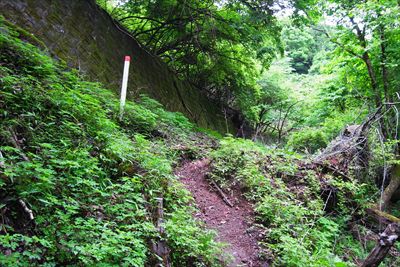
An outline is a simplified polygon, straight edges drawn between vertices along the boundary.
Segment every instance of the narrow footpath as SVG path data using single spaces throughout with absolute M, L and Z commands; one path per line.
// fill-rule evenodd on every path
M 209 183 L 206 178 L 210 163 L 208 159 L 199 160 L 185 163 L 176 171 L 176 175 L 180 177 L 180 180 L 191 193 L 200 212 L 194 215 L 205 222 L 208 228 L 216 230 L 218 237 L 218 241 L 223 242 L 227 244 L 226 253 L 233 256 L 233 262 L 228 265 L 230 267 L 244 266 L 255 267 L 265 267 L 269 264 L 260 262 L 258 258 L 259 248 L 257 242 L 257 231 L 251 231 L 250 227 L 254 219 L 254 212 L 251 204 L 238 194 L 233 198 L 230 197 L 233 207 L 226 204 L 216 190 Z

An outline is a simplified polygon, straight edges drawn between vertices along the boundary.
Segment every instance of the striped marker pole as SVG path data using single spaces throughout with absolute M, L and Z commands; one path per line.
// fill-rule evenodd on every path
M 125 56 L 124 65 L 123 75 L 121 91 L 120 102 L 120 120 L 122 120 L 124 109 L 125 104 L 126 100 L 127 88 L 129 72 L 130 60 L 130 56 Z

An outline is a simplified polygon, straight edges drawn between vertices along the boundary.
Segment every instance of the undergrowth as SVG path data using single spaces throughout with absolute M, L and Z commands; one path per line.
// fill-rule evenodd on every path
M 143 95 L 138 102 L 127 101 L 123 119 L 119 120 L 119 102 L 114 95 L 99 84 L 83 81 L 76 71 L 68 70 L 62 62 L 56 62 L 29 42 L 25 32 L 0 19 L 0 117 L 0 219 L 1 223 L 0 248 L 0 265 L 5 266 L 118 266 L 139 266 L 150 265 L 158 260 L 151 250 L 151 242 L 164 240 L 171 251 L 171 259 L 174 266 L 219 266 L 220 245 L 214 241 L 214 234 L 203 229 L 201 225 L 191 217 L 193 210 L 188 204 L 191 197 L 177 182 L 172 170 L 179 158 L 186 153 L 195 158 L 202 149 L 197 142 L 211 146 L 213 141 L 194 131 L 196 127 L 179 113 L 166 112 L 159 103 Z M 156 198 L 163 198 L 166 234 L 160 234 L 156 228 Z M 183 151 L 176 146 L 183 144 L 187 147 Z M 33 221 L 26 210 L 32 210 Z
M 154 242 L 163 241 L 170 250 L 170 257 L 173 266 L 221 266 L 221 244 L 215 242 L 214 233 L 206 230 L 192 215 L 195 211 L 189 203 L 193 201 L 190 195 L 176 179 L 173 170 L 181 158 L 194 159 L 209 156 L 211 160 L 211 170 L 208 176 L 223 188 L 234 194 L 242 194 L 254 204 L 257 217 L 256 223 L 262 234 L 259 241 L 264 247 L 262 257 L 276 266 L 353 266 L 368 253 L 375 242 L 359 243 L 350 232 L 350 225 L 367 203 L 376 202 L 371 185 L 352 179 L 347 180 L 317 168 L 306 168 L 307 160 L 292 152 L 269 148 L 247 140 L 225 137 L 206 129 L 198 129 L 181 114 L 165 111 L 160 103 L 144 95 L 135 101 L 127 101 L 123 118 L 119 120 L 119 103 L 115 95 L 98 84 L 84 81 L 76 71 L 67 69 L 63 62 L 56 62 L 32 44 L 34 37 L 0 18 L 0 227 L 0 266 L 153 266 L 159 260 L 152 249 Z M 159 198 L 163 198 L 165 233 L 157 230 L 157 207 Z M 310 136 L 298 136 L 297 144 L 321 142 L 321 136 L 310 131 Z M 314 146 L 300 148 L 317 150 L 322 144 Z M 395 259 L 388 257 L 387 264 L 395 264 Z
M 255 208 L 258 226 L 262 229 L 263 236 L 259 241 L 265 247 L 264 258 L 273 261 L 273 266 L 356 266 L 356 262 L 366 256 L 375 243 L 371 241 L 363 246 L 352 235 L 350 231 L 350 222 L 354 220 L 355 214 L 360 213 L 368 203 L 374 201 L 373 185 L 359 183 L 355 180 L 344 181 L 342 177 L 323 172 L 321 169 L 307 167 L 307 162 L 298 155 L 287 151 L 265 147 L 250 141 L 227 137 L 220 141 L 220 147 L 211 153 L 212 167 L 209 178 L 217 182 L 223 188 L 235 194 L 243 193 L 248 199 L 255 203 Z M 388 261 L 393 262 L 393 258 Z

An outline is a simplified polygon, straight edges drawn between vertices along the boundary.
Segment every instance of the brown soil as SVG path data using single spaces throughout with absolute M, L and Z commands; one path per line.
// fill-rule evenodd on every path
M 268 266 L 268 263 L 262 263 L 258 258 L 260 249 L 257 243 L 257 231 L 250 231 L 249 227 L 251 226 L 254 219 L 254 212 L 251 204 L 237 193 L 234 197 L 229 196 L 230 201 L 235 205 L 231 207 L 226 204 L 216 190 L 210 185 L 206 179 L 206 175 L 209 169 L 209 159 L 202 159 L 196 161 L 184 163 L 175 173 L 179 176 L 181 181 L 192 194 L 199 209 L 199 213 L 195 214 L 196 217 L 204 221 L 209 228 L 216 230 L 218 236 L 217 239 L 222 242 L 227 243 L 226 253 L 231 254 L 235 260 L 227 266 L 244 266 L 255 267 Z

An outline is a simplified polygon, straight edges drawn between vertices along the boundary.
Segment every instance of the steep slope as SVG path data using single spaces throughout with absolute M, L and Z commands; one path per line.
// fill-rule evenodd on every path
M 34 40 L 33 36 L 0 19 L 0 179 L 0 266 L 57 266 L 61 265 L 84 266 L 117 266 L 135 266 L 152 265 L 159 260 L 155 254 L 164 255 L 156 248 L 164 244 L 170 251 L 167 258 L 176 266 L 187 266 L 196 265 L 211 266 L 218 265 L 219 247 L 213 240 L 213 235 L 202 229 L 201 225 L 191 217 L 193 209 L 187 205 L 191 197 L 178 183 L 172 171 L 181 153 L 177 146 L 184 144 L 195 152 L 199 142 L 206 145 L 209 139 L 193 131 L 196 127 L 180 114 L 166 112 L 158 102 L 143 96 L 140 103 L 128 102 L 123 121 L 118 120 L 119 102 L 109 91 L 96 84 L 83 81 L 75 71 L 69 71 L 23 40 Z M 165 233 L 159 230 L 156 221 L 164 220 Z M 157 208 L 160 197 L 163 201 L 163 210 Z M 165 215 L 162 219 L 159 215 L 162 211 Z
M 9 20 L 37 36 L 55 57 L 65 60 L 70 67 L 77 68 L 81 73 L 85 73 L 91 81 L 100 81 L 115 92 L 119 92 L 124 55 L 131 55 L 132 59 L 128 89 L 128 98 L 133 99 L 140 94 L 145 93 L 162 103 L 168 110 L 181 112 L 192 121 L 202 127 L 213 129 L 224 133 L 228 127 L 232 133 L 238 127 L 230 119 L 226 121 L 217 103 L 209 100 L 197 89 L 192 87 L 189 83 L 179 80 L 159 58 L 150 54 L 104 11 L 97 6 L 94 0 L 71 1 L 55 0 L 1 0 L 0 5 L 0 14 Z

